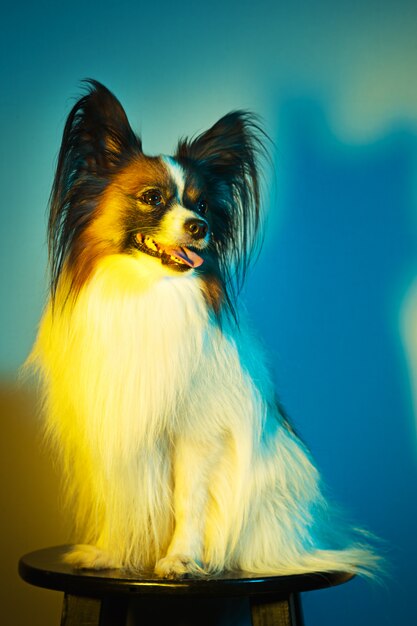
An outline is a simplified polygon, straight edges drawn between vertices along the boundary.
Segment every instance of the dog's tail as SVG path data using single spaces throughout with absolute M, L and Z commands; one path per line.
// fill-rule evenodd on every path
M 270 524 L 267 515 L 262 519 L 258 517 L 255 532 L 251 534 L 250 544 L 242 545 L 239 550 L 239 569 L 272 575 L 288 575 L 308 573 L 344 572 L 360 576 L 381 583 L 388 577 L 388 564 L 384 554 L 386 550 L 383 541 L 366 531 L 348 525 L 344 516 L 323 498 L 323 510 L 314 512 L 314 521 L 312 525 L 306 524 L 301 532 L 301 525 L 296 529 L 285 525 L 280 528 L 276 524 Z

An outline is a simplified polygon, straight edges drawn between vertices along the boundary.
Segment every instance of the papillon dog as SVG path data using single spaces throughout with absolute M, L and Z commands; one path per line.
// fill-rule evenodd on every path
M 200 136 L 180 140 L 174 156 L 146 156 L 117 98 L 101 84 L 90 79 L 84 96 L 74 106 L 65 125 L 50 202 L 49 241 L 51 272 L 50 296 L 29 361 L 41 376 L 47 437 L 62 461 L 66 490 L 74 517 L 78 542 L 65 557 L 68 562 L 79 568 L 123 568 L 130 571 L 153 571 L 159 577 L 197 576 L 235 570 L 279 575 L 339 570 L 373 576 L 378 561 L 365 533 L 345 527 L 333 513 L 310 454 L 278 402 L 263 350 L 237 308 L 237 295 L 261 234 L 260 167 L 267 139 L 256 118 L 247 111 L 231 111 Z

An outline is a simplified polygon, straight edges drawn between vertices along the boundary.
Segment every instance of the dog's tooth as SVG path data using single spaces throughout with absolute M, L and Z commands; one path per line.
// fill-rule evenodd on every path
M 145 239 L 146 246 L 155 251 L 159 250 L 158 249 L 157 246 L 153 239 L 151 237 L 147 236 Z

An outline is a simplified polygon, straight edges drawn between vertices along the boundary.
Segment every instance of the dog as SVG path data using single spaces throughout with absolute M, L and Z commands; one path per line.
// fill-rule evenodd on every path
M 305 444 L 296 433 L 277 398 L 264 351 L 244 317 L 238 311 L 238 292 L 261 237 L 263 220 L 260 204 L 260 163 L 267 150 L 267 138 L 255 116 L 246 111 L 232 111 L 199 136 L 180 140 L 174 156 L 147 156 L 118 99 L 98 81 L 87 80 L 85 92 L 72 109 L 65 125 L 51 196 L 48 232 L 51 270 L 50 295 L 28 363 L 42 380 L 46 435 L 61 463 L 69 505 L 73 513 L 78 543 L 64 557 L 76 568 L 120 568 L 130 571 L 153 571 L 158 577 L 177 578 L 239 570 L 279 575 L 340 570 L 373 577 L 379 561 L 366 533 L 354 529 L 340 520 L 324 493 L 321 477 Z

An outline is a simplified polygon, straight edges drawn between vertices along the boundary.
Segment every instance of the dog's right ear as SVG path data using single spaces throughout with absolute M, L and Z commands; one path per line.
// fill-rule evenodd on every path
M 88 93 L 76 103 L 69 115 L 64 130 L 57 171 L 65 181 L 67 186 L 84 174 L 106 175 L 106 170 L 111 170 L 133 154 L 142 153 L 142 146 L 140 138 L 135 134 L 131 128 L 124 110 L 117 98 L 105 87 L 95 80 L 89 79 L 85 81 L 89 89 Z
M 48 239 L 51 268 L 51 292 L 54 297 L 62 268 L 75 240 L 91 221 L 94 215 L 95 209 L 115 170 L 134 157 L 143 154 L 141 141 L 131 128 L 124 110 L 117 98 L 105 87 L 96 81 L 87 80 L 88 92 L 75 104 L 68 117 L 64 131 L 54 181 L 50 198 L 50 208 L 48 228 Z

